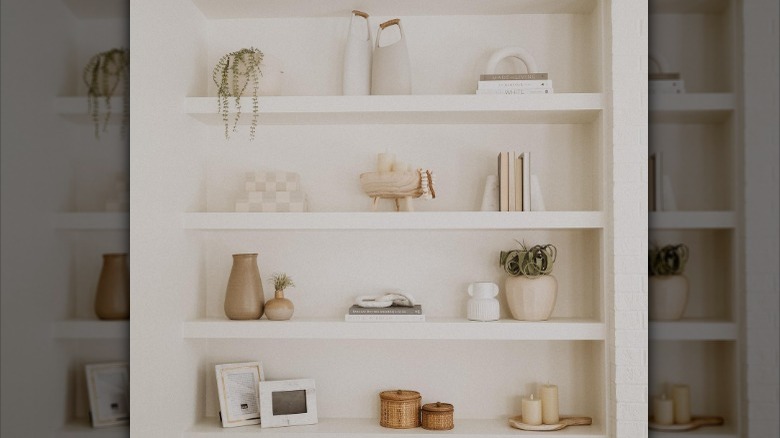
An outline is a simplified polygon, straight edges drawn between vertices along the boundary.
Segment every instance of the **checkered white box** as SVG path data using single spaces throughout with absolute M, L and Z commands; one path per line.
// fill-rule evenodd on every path
M 291 192 L 300 190 L 300 178 L 298 174 L 293 172 L 248 172 L 246 175 L 245 189 L 247 192 L 262 191 L 289 191 Z

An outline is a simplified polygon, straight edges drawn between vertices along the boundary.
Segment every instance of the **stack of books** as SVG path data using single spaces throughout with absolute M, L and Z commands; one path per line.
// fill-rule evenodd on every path
M 481 74 L 476 94 L 553 94 L 552 81 L 548 79 L 548 73 L 526 73 L 522 74 Z
M 499 211 L 531 211 L 531 185 L 530 162 L 530 152 L 501 152 L 498 156 L 499 207 Z
M 648 85 L 649 94 L 681 94 L 685 92 L 684 81 L 680 77 L 680 73 L 650 73 Z
M 345 316 L 345 322 L 425 322 L 425 316 L 422 312 L 421 305 L 416 305 L 412 307 L 397 306 L 395 305 L 389 307 L 379 308 L 364 308 L 357 305 L 352 305 Z

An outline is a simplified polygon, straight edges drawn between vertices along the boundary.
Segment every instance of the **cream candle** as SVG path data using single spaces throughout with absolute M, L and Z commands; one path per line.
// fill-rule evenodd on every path
M 654 415 L 654 422 L 658 424 L 669 425 L 674 423 L 674 401 L 666 396 L 665 392 L 663 395 L 654 399 L 653 407 Z
M 530 398 L 523 398 L 521 404 L 523 423 L 531 425 L 542 425 L 542 401 L 539 399 L 534 399 L 533 394 L 531 394 Z
M 690 391 L 688 385 L 672 385 L 672 397 L 674 404 L 674 423 L 679 424 L 687 424 L 691 422 L 690 407 Z
M 395 154 L 390 153 L 386 152 L 387 153 L 379 153 L 377 161 L 377 172 L 388 172 L 392 171 L 393 164 L 395 161 Z
M 543 424 L 559 424 L 559 410 L 558 389 L 557 385 L 546 384 L 541 387 L 541 396 L 542 414 Z

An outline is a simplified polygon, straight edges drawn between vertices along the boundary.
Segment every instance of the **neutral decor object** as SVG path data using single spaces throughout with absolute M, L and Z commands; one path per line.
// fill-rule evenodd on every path
M 671 398 L 667 398 L 665 392 L 662 396 L 654 398 L 653 405 L 653 410 L 654 414 L 651 420 L 660 425 L 669 425 L 674 424 L 674 403 Z
M 688 248 L 684 243 L 675 245 L 667 245 L 660 248 L 654 245 L 649 249 L 649 273 L 648 288 L 649 320 L 678 320 L 682 318 L 688 301 L 689 285 L 687 278 L 683 274 L 689 254 Z
M 88 112 L 95 126 L 95 137 L 99 138 L 101 122 L 100 118 L 101 100 L 105 106 L 105 114 L 102 119 L 102 128 L 104 132 L 112 113 L 111 99 L 114 95 L 125 95 L 122 117 L 122 126 L 125 131 L 129 120 L 129 79 L 129 50 L 122 48 L 115 48 L 94 55 L 84 67 L 82 78 L 87 87 Z
M 399 290 L 394 290 L 394 291 L 379 295 L 362 295 L 355 298 L 355 305 L 364 308 L 386 308 L 391 306 L 414 307 L 417 303 L 413 296 L 409 293 L 406 293 Z
M 421 396 L 419 392 L 410 390 L 399 390 L 384 391 L 380 393 L 380 425 L 384 427 L 396 429 L 404 429 L 420 427 L 421 400 Z
M 661 424 L 651 417 L 648 424 L 649 428 L 655 430 L 672 432 L 676 431 L 678 432 L 694 430 L 704 426 L 718 426 L 723 425 L 724 421 L 723 417 L 715 416 L 701 416 L 703 417 L 694 416 L 687 424 Z
M 284 290 L 289 287 L 295 287 L 293 279 L 284 273 L 275 273 L 270 280 L 273 283 L 276 295 L 265 304 L 265 312 L 266 316 L 269 320 L 282 321 L 291 319 L 294 311 L 294 306 L 292 302 L 284 296 Z
M 129 364 L 125 362 L 117 362 L 113 363 L 87 364 L 85 369 L 90 409 L 91 425 L 96 428 L 128 424 L 130 415 L 129 408 Z
M 129 319 L 130 315 L 130 287 L 128 254 L 124 253 L 111 253 L 107 254 L 103 254 L 103 262 L 96 290 L 94 305 L 95 314 L 99 319 L 108 320 L 120 320 Z
M 354 9 L 351 14 L 344 56 L 344 62 L 342 79 L 342 95 L 371 95 L 371 84 L 372 48 L 371 33 L 369 26 L 369 14 Z M 365 31 L 363 31 L 363 24 L 365 24 Z
M 681 94 L 685 92 L 685 86 L 684 81 L 681 77 L 680 73 L 674 72 L 669 72 L 668 62 L 659 55 L 650 53 L 649 56 L 648 68 L 649 72 L 648 90 L 649 94 Z
M 371 95 L 405 95 L 412 94 L 411 73 L 410 60 L 406 43 L 406 39 L 400 19 L 396 18 L 380 24 L 376 39 L 372 62 Z M 394 25 L 398 27 L 400 38 L 393 43 L 383 46 L 381 44 L 383 31 L 389 27 Z
M 690 389 L 688 385 L 676 384 L 671 387 L 673 403 L 674 405 L 674 424 L 687 424 L 691 422 L 690 403 Z
M 527 398 L 523 398 L 521 401 L 521 405 L 522 417 L 525 423 L 534 426 L 542 425 L 542 404 L 540 399 L 535 399 L 533 393 Z
M 470 284 L 467 290 L 470 298 L 467 303 L 467 319 L 474 321 L 498 321 L 500 314 L 500 306 L 499 302 L 496 298 L 499 292 L 499 287 L 495 283 L 489 282 L 476 282 Z
M 264 307 L 264 296 L 261 278 L 257 262 L 257 253 L 233 254 L 233 263 L 227 285 L 224 306 L 225 313 L 228 318 L 234 320 L 257 320 L 263 315 Z
M 431 170 L 418 169 L 417 171 L 368 172 L 360 175 L 360 182 L 363 190 L 372 200 L 372 211 L 376 211 L 380 199 L 392 199 L 395 203 L 396 211 L 413 211 L 412 198 L 432 199 L 436 198 L 435 177 Z
M 311 379 L 297 379 L 295 380 L 271 381 L 260 381 L 259 386 L 261 418 L 261 428 L 266 428 L 317 424 L 318 420 L 315 381 Z
M 551 424 L 559 424 L 559 408 L 558 389 L 557 385 L 547 384 L 541 386 L 540 392 L 540 396 L 542 403 L 542 423 L 550 425 Z
M 264 372 L 261 362 L 246 362 L 242 363 L 222 364 L 215 365 L 215 370 L 220 409 L 220 416 L 223 427 L 233 427 L 247 425 L 259 424 L 261 416 L 260 410 L 259 383 L 264 380 Z
M 514 319 L 528 321 L 543 321 L 549 319 L 555 304 L 557 293 L 557 280 L 551 274 L 557 255 L 557 248 L 551 244 L 528 246 L 519 242 L 521 246 L 519 250 L 501 251 L 499 263 L 510 276 L 505 280 L 505 291 L 510 311 Z
M 421 425 L 423 429 L 430 430 L 450 430 L 454 428 L 454 407 L 452 404 L 437 402 L 423 405 L 421 409 Z
M 486 177 L 482 200 L 480 207 L 480 211 L 499 211 L 499 186 L 498 177 L 495 175 L 489 175 Z
M 307 212 L 307 200 L 305 192 L 301 191 L 300 178 L 298 173 L 286 171 L 260 171 L 256 172 L 247 172 L 244 184 L 244 193 L 235 203 L 235 212 Z
M 517 429 L 529 431 L 555 431 L 563 429 L 569 426 L 586 426 L 592 424 L 592 418 L 588 417 L 564 416 L 560 416 L 559 424 L 531 424 L 527 423 L 523 416 L 517 416 L 509 419 L 510 426 Z

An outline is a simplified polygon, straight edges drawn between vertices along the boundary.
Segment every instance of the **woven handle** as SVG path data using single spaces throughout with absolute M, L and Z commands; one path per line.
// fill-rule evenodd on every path
M 366 13 L 358 10 L 352 10 L 352 14 L 358 16 L 368 19 L 369 17 L 370 16 Z
M 385 29 L 385 28 L 393 25 L 397 25 L 400 23 L 400 19 L 396 18 L 397 19 L 392 19 L 380 24 L 380 26 L 379 24 L 380 29 Z

